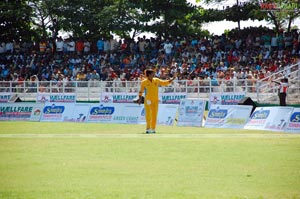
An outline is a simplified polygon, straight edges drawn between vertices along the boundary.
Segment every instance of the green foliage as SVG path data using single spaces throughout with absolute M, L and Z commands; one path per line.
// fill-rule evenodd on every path
M 0 15 L 1 19 L 0 30 L 1 37 L 13 39 L 40 39 L 44 37 L 56 37 L 59 31 L 71 32 L 74 37 L 88 37 L 92 39 L 96 39 L 100 36 L 109 37 L 112 33 L 123 37 L 121 38 L 135 37 L 143 32 L 151 32 L 162 38 L 174 37 L 181 37 L 197 35 L 205 35 L 201 28 L 203 23 L 217 21 L 221 21 L 225 20 L 238 22 L 242 20 L 261 20 L 265 19 L 273 23 L 277 30 L 286 26 L 290 30 L 291 21 L 300 16 L 300 11 L 272 12 L 262 12 L 258 2 L 254 0 L 247 1 L 247 3 L 237 4 L 230 7 L 226 7 L 222 10 L 208 9 L 193 5 L 185 0 L 168 0 L 164 1 L 150 0 L 65 0 L 19 0 L 15 1 L 7 0 L 0 2 Z M 195 2 L 218 3 L 227 2 L 222 0 L 210 0 L 202 1 L 198 0 Z M 298 0 L 291 1 L 297 5 Z M 279 3 L 279 0 L 274 1 Z
M 15 40 L 17 41 L 22 40 L 30 40 L 32 36 L 34 33 L 32 30 L 30 25 L 31 23 L 30 16 L 31 18 L 32 11 L 31 7 L 27 5 L 25 0 L 19 0 L 17 1 L 0 1 L 0 36 L 2 39 Z

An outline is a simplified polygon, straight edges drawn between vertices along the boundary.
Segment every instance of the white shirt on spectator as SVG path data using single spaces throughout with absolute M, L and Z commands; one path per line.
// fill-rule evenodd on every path
M 5 43 L 3 41 L 0 45 L 0 54 L 7 52 L 6 51 Z
M 172 52 L 173 45 L 172 44 L 168 42 L 169 43 L 165 43 L 164 45 L 164 49 L 166 54 L 171 54 Z
M 61 52 L 63 51 L 64 43 L 64 41 L 63 40 L 60 40 L 56 41 L 56 51 Z
M 67 51 L 70 52 L 75 52 L 75 42 L 73 41 L 69 41 L 68 44 Z
M 6 52 L 11 52 L 12 54 L 13 50 L 13 43 L 11 42 L 7 42 L 5 48 L 6 48 Z
M 276 47 L 277 45 L 277 37 L 275 36 L 274 35 L 271 39 L 271 46 Z
M 89 41 L 85 41 L 84 44 L 84 52 L 86 53 L 90 52 L 90 42 Z

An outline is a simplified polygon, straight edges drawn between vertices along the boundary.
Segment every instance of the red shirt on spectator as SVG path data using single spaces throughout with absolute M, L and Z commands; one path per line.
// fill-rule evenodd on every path
M 81 52 L 84 50 L 84 42 L 82 41 L 77 41 L 76 44 L 76 51 Z
M 276 72 L 278 68 L 276 64 L 272 64 L 269 68 L 270 71 L 272 72 Z

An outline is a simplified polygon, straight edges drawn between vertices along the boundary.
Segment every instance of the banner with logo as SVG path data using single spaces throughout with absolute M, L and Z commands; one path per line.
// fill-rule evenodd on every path
M 88 116 L 86 121 L 89 122 L 113 123 L 130 124 L 146 124 L 145 117 L 145 112 L 144 107 L 145 106 L 131 103 L 124 104 L 108 103 L 102 103 L 98 104 L 91 104 Z M 178 109 L 178 105 L 164 104 L 160 104 L 158 112 L 157 124 L 162 125 L 173 125 L 175 120 L 176 114 Z
M 117 110 L 114 112 L 112 120 L 114 123 L 133 124 L 138 124 L 143 105 L 139 105 L 131 103 L 126 103 L 128 104 L 114 104 Z
M 293 111 L 293 107 L 286 107 L 281 106 L 277 107 L 257 107 L 253 113 L 252 114 L 250 119 L 244 128 L 247 129 L 267 130 L 274 131 L 284 131 L 289 121 L 290 115 L 291 115 Z
M 178 111 L 178 104 L 160 104 L 159 107 L 158 111 L 157 124 L 160 125 L 173 126 L 176 118 L 176 115 Z
M 292 113 L 291 114 L 289 118 L 288 123 L 285 130 L 286 132 L 295 133 L 300 133 L 300 108 L 294 108 Z
M 231 128 L 240 129 L 244 128 L 244 126 L 248 121 L 251 113 L 252 107 L 253 106 L 237 105 L 211 105 L 211 107 L 208 113 L 208 115 L 205 122 L 205 127 L 212 128 Z
M 209 96 L 209 108 L 212 104 L 223 105 L 238 105 L 239 101 L 243 99 L 245 96 L 246 95 L 245 92 L 228 92 L 224 93 L 211 93 Z
M 0 120 L 7 120 L 30 121 L 39 121 L 41 116 L 42 110 L 44 105 L 40 103 L 25 103 L 19 102 L 21 103 L 0 103 Z
M 101 95 L 100 100 L 101 103 L 132 103 L 135 98 L 137 98 L 138 94 L 139 93 L 110 93 L 106 92 Z M 186 98 L 186 94 L 178 93 L 160 93 L 159 96 L 159 103 L 164 104 L 179 104 L 181 99 L 185 99 Z
M 41 121 L 45 121 L 54 122 L 63 121 L 71 116 L 75 107 L 75 104 L 73 103 L 54 103 L 46 102 L 42 113 Z
M 30 121 L 40 121 L 42 113 L 43 107 L 44 109 L 44 104 L 42 103 L 35 103 L 33 106 L 32 112 L 31 114 Z
M 184 99 L 180 101 L 180 104 L 178 110 L 178 117 L 177 126 L 195 126 L 200 127 L 202 126 L 203 116 L 204 114 L 206 101 L 197 99 Z
M 87 118 L 90 108 L 90 104 L 84 103 L 76 103 L 72 111 L 71 115 L 65 115 L 63 119 L 64 122 L 86 122 Z M 71 104 L 66 105 L 69 106 L 73 107 L 72 106 Z
M 112 123 L 112 119 L 116 109 L 115 104 L 109 103 L 102 103 L 98 104 L 92 104 L 90 107 L 89 113 L 88 115 L 87 122 L 105 122 Z
M 126 104 L 106 103 L 101 103 L 99 104 L 91 105 L 87 119 L 87 122 L 91 122 L 112 123 L 132 123 L 138 123 L 139 115 L 141 111 L 141 107 L 136 104 Z
M 113 93 L 105 92 L 99 97 L 101 98 L 100 101 L 102 103 L 132 103 L 133 101 L 138 95 L 137 93 L 131 93 L 119 92 Z
M 76 101 L 76 94 L 74 93 L 46 93 L 38 92 L 36 101 L 39 102 L 43 102 L 43 103 L 47 102 L 56 103 L 62 103 L 60 102 L 67 103 L 75 103 Z
M 0 103 L 7 103 L 11 98 L 11 94 L 7 92 L 1 92 L 0 95 Z
M 160 93 L 159 95 L 159 99 L 160 103 L 165 104 L 180 104 L 180 100 L 184 99 L 186 98 L 186 94 L 184 93 L 175 93 L 171 92 L 169 93 Z

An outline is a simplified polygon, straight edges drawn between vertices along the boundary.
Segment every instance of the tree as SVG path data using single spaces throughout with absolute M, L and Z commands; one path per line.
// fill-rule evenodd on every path
M 291 31 L 291 24 L 293 20 L 300 17 L 300 1 L 298 0 L 289 0 L 291 1 L 277 0 L 271 1 L 267 0 L 260 4 L 261 11 L 265 11 L 267 13 L 266 20 L 271 22 L 275 27 L 275 31 L 278 32 L 282 29 L 286 29 L 288 33 L 289 32 Z
M 237 0 L 236 4 L 234 4 L 230 7 L 223 10 L 210 9 L 209 11 L 204 11 L 202 16 L 206 22 L 213 21 L 218 21 L 222 18 L 227 20 L 239 22 L 241 20 L 245 20 L 249 19 L 254 20 L 265 20 L 271 22 L 275 27 L 275 31 L 277 32 L 281 29 L 285 28 L 290 32 L 292 21 L 300 17 L 300 0 L 268 0 L 260 1 L 260 3 L 256 0 L 251 0 L 246 3 L 241 3 Z M 208 4 L 219 3 L 223 3 L 228 1 L 226 0 L 204 0 L 203 2 Z M 196 1 L 200 3 L 200 0 Z
M 30 5 L 29 7 L 25 0 L 17 0 L 15 1 L 1 1 L 0 4 L 0 32 L 1 38 L 5 38 L 9 40 L 13 40 L 17 41 L 22 40 L 31 40 L 34 33 L 30 25 L 31 20 L 30 19 L 32 11 Z
M 36 32 L 40 34 L 38 39 L 43 39 L 51 37 L 52 39 L 56 39 L 58 33 L 61 29 L 61 22 L 64 18 L 63 10 L 64 10 L 65 5 L 65 1 L 63 0 L 30 0 L 28 4 L 32 9 L 32 17 L 31 22 Z

